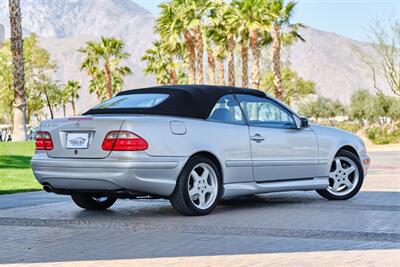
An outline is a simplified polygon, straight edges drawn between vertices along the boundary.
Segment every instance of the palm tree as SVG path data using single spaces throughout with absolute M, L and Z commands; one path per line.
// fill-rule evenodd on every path
M 213 58 L 215 57 L 216 73 L 217 73 L 216 78 L 216 84 L 221 85 L 225 85 L 225 76 L 224 78 L 225 72 L 224 61 L 226 56 L 227 38 L 223 25 L 219 19 L 216 19 L 208 28 L 207 33 L 207 37 L 212 41 L 213 45 L 213 53 L 210 48 L 209 54 L 212 54 Z
M 206 35 L 207 38 L 210 43 L 209 54 L 213 55 L 216 59 L 217 77 L 217 84 L 221 85 L 225 85 L 225 68 L 224 63 L 226 57 L 227 63 L 228 84 L 231 86 L 235 86 L 235 61 L 234 52 L 236 44 L 235 43 L 235 37 L 237 24 L 235 21 L 236 18 L 233 11 L 232 6 L 223 2 L 215 2 L 214 8 L 209 16 L 209 24 L 207 28 Z
M 121 61 L 129 57 L 130 53 L 123 52 L 124 44 L 122 40 L 111 38 L 107 38 L 102 36 L 100 42 L 95 42 L 91 41 L 86 43 L 86 47 L 79 49 L 78 51 L 87 55 L 81 65 L 81 70 L 85 69 L 91 78 L 98 78 L 102 75 L 104 75 L 105 83 L 105 95 L 108 99 L 112 98 L 113 94 L 116 90 L 112 85 L 113 74 L 121 75 L 120 79 L 125 75 L 131 73 L 131 70 L 126 66 L 120 66 Z
M 206 36 L 205 40 L 205 44 L 207 53 L 208 79 L 208 83 L 212 85 L 216 84 L 217 81 L 215 80 L 217 79 L 216 74 L 216 65 L 215 58 L 213 50 L 213 46 L 211 41 L 209 37 L 208 39 L 208 33 L 206 33 L 205 36 Z
M 247 12 L 241 12 L 242 8 L 240 8 L 244 3 L 237 1 L 231 4 L 231 8 L 232 12 L 229 17 L 230 20 L 229 23 L 234 25 L 238 44 L 240 45 L 240 53 L 242 66 L 241 75 L 242 87 L 246 88 L 249 87 L 249 73 L 248 69 L 249 59 L 249 27 L 247 19 L 243 17 Z
M 204 83 L 203 59 L 204 49 L 204 42 L 203 38 L 205 29 L 204 22 L 205 16 L 213 7 L 215 1 L 207 0 L 173 0 L 169 2 L 159 5 L 161 11 L 156 23 L 156 30 L 160 35 L 162 39 L 167 41 L 171 47 L 178 43 L 183 43 L 185 48 L 185 60 L 187 61 L 189 69 L 189 83 L 195 83 L 200 84 Z
M 222 11 L 222 17 L 223 27 L 225 31 L 226 36 L 227 52 L 228 78 L 228 86 L 235 86 L 236 81 L 235 80 L 235 57 L 234 55 L 236 43 L 236 38 L 238 27 L 238 23 L 236 20 L 236 15 L 235 10 L 233 5 L 224 4 Z
M 216 62 L 217 72 L 217 84 L 220 85 L 225 85 L 225 76 L 224 78 L 225 73 L 224 60 L 224 56 L 222 52 L 220 51 L 216 58 L 217 58 Z
M 61 91 L 59 97 L 59 102 L 62 107 L 63 113 L 63 117 L 66 117 L 66 105 L 67 105 L 69 101 L 68 94 L 68 93 L 65 89 Z
M 20 2 L 19 0 L 9 0 L 10 23 L 11 37 L 11 47 L 13 62 L 13 85 L 14 89 L 13 112 L 13 141 L 23 141 L 27 139 L 26 132 L 26 94 L 25 89 L 24 66 L 23 44 L 21 19 Z
M 72 80 L 68 80 L 64 87 L 64 89 L 66 93 L 66 97 L 67 103 L 71 103 L 72 108 L 73 112 L 73 116 L 76 116 L 76 110 L 75 101 L 80 98 L 78 92 L 81 87 L 78 81 Z
M 89 83 L 89 87 L 88 88 L 90 93 L 95 93 L 97 97 L 100 101 L 104 101 L 110 98 L 108 94 L 106 89 L 105 91 L 106 85 L 106 78 L 105 71 L 103 70 L 99 70 L 94 73 L 93 72 L 92 78 Z M 111 73 L 111 85 L 113 92 L 116 92 L 121 91 L 124 83 L 124 77 L 128 72 L 129 68 L 125 67 L 126 68 L 120 68 Z
M 196 84 L 204 84 L 203 56 L 204 52 L 203 37 L 205 30 L 205 23 L 204 21 L 209 11 L 216 7 L 217 1 L 211 0 L 179 0 L 184 6 L 182 15 L 186 18 L 184 21 L 185 22 L 184 27 L 188 29 L 192 32 L 194 39 L 195 43 L 196 59 Z
M 208 77 L 208 83 L 213 85 L 216 84 L 224 85 L 224 61 L 225 57 L 224 50 L 225 52 L 224 43 L 224 33 L 221 34 L 221 26 L 222 20 L 221 16 L 221 11 L 224 7 L 224 3 L 221 1 L 212 1 L 213 8 L 211 8 L 207 18 L 207 24 L 204 30 L 205 44 L 206 49 L 207 53 Z
M 182 1 L 173 0 L 169 2 L 160 4 L 159 6 L 160 10 L 160 14 L 157 19 L 156 24 L 155 30 L 160 36 L 163 41 L 163 44 L 167 45 L 173 52 L 177 47 L 181 46 L 185 47 L 185 54 L 184 58 L 188 65 L 188 69 L 189 83 L 194 84 L 196 80 L 196 62 L 195 41 L 193 36 L 189 30 L 185 28 L 185 17 L 182 10 L 183 6 Z
M 304 25 L 300 24 L 291 24 L 290 20 L 293 15 L 296 2 L 291 1 L 286 4 L 284 0 L 272 0 L 268 2 L 268 13 L 271 17 L 272 25 L 272 58 L 274 77 L 274 86 L 275 96 L 279 99 L 283 98 L 280 59 L 281 46 L 284 38 L 287 37 L 292 37 L 291 40 L 299 38 L 304 41 L 304 39 L 298 34 L 298 29 Z M 289 29 L 284 33 L 285 28 Z
M 242 37 L 245 37 L 246 31 L 244 28 L 248 28 L 249 43 L 253 58 L 252 59 L 253 64 L 252 69 L 252 87 L 258 89 L 260 82 L 260 34 L 265 31 L 269 28 L 269 23 L 268 14 L 266 11 L 266 7 L 265 0 L 234 0 L 232 3 L 234 8 L 237 10 L 237 15 L 242 21 L 243 19 L 242 25 L 239 26 L 241 30 Z M 242 56 L 247 62 L 247 53 L 246 49 L 243 49 L 243 44 L 247 41 L 246 38 L 243 38 L 242 49 Z M 242 75 L 245 76 L 244 69 Z M 245 27 L 242 27 L 244 23 Z M 246 81 L 246 77 L 244 80 Z
M 173 52 L 169 49 L 165 42 L 157 41 L 153 43 L 153 48 L 146 50 L 146 54 L 142 57 L 142 61 L 146 61 L 147 65 L 143 72 L 146 74 L 154 74 L 158 84 L 177 84 L 178 80 L 176 69 L 177 69 L 177 63 L 174 62 Z

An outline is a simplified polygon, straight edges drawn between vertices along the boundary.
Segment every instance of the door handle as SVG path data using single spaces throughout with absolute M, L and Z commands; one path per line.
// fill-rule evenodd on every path
M 256 142 L 259 143 L 265 140 L 265 138 L 259 134 L 255 134 L 254 136 L 250 136 L 250 138 L 251 140 Z

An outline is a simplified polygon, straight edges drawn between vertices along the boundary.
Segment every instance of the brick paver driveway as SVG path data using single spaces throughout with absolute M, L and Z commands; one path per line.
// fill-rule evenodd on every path
M 202 266 L 275 266 L 279 265 L 302 266 L 347 266 L 351 265 L 370 266 L 400 266 L 400 151 L 371 152 L 372 166 L 361 193 L 351 200 L 343 202 L 331 202 L 323 199 L 313 192 L 276 193 L 222 202 L 211 215 L 203 217 L 183 217 L 177 214 L 165 200 L 149 200 L 119 201 L 110 211 L 94 212 L 79 210 L 66 196 L 58 196 L 41 192 L 0 196 L 0 264 L 43 266 L 185 266 L 195 265 Z

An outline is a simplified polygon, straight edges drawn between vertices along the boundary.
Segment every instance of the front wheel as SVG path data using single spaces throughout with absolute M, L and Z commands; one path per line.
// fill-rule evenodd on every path
M 218 169 L 212 161 L 207 158 L 200 156 L 191 159 L 186 165 L 179 176 L 175 190 L 170 199 L 172 205 L 180 214 L 191 216 L 196 216 L 209 214 L 215 207 L 220 196 L 221 190 L 221 177 Z
M 107 196 L 93 196 L 86 194 L 74 194 L 70 196 L 75 203 L 75 204 L 84 209 L 91 210 L 103 210 L 107 209 L 113 205 L 116 201 L 116 198 Z
M 363 182 L 364 176 L 363 168 L 359 159 L 356 155 L 347 151 L 339 151 L 333 160 L 329 175 L 329 188 L 322 190 L 317 190 L 317 193 L 323 197 L 332 200 L 346 200 L 351 198 L 357 194 L 361 187 Z

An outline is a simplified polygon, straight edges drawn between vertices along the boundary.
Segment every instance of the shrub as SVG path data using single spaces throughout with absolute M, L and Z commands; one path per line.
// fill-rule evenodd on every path
M 377 126 L 371 126 L 366 129 L 366 134 L 368 138 L 369 139 L 375 144 L 380 144 L 399 143 L 400 141 L 400 124 L 389 124 L 391 125 Z
M 334 126 L 341 129 L 354 133 L 357 133 L 362 127 L 359 123 L 347 121 L 343 121 L 345 122 L 336 122 Z
M 323 118 L 333 118 L 337 116 L 344 115 L 346 114 L 346 107 L 341 103 L 339 101 L 330 99 L 325 97 L 319 96 L 314 100 L 310 101 L 300 104 L 299 109 L 299 113 L 305 116 L 313 118 L 317 120 Z

